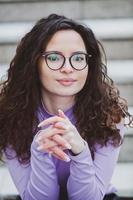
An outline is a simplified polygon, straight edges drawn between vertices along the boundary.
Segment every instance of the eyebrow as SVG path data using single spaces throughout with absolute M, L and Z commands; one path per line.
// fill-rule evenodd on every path
M 58 53 L 64 55 L 61 51 L 58 51 L 54 50 L 56 51 L 52 50 L 54 51 L 48 51 L 44 52 L 45 54 L 54 53 Z M 78 53 L 83 53 L 87 54 L 87 52 L 83 51 L 75 51 L 70 54 L 72 55 Z

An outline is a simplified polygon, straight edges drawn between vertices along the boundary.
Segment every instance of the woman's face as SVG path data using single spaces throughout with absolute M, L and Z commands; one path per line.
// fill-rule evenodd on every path
M 41 59 L 39 63 L 39 74 L 42 87 L 42 91 L 44 94 L 51 95 L 55 97 L 58 96 L 63 96 L 67 97 L 70 96 L 74 97 L 83 87 L 86 81 L 87 76 L 88 72 L 88 66 L 82 70 L 78 71 L 72 67 L 68 59 L 73 53 L 81 51 L 80 52 L 86 53 L 86 49 L 83 40 L 79 34 L 76 31 L 72 30 L 62 30 L 57 32 L 56 32 L 51 39 L 48 44 L 45 51 L 46 52 L 54 51 L 59 52 L 66 57 L 66 60 L 62 68 L 55 71 L 51 69 L 48 67 L 44 57 L 41 57 Z M 58 58 L 55 53 L 54 55 L 53 53 L 52 57 L 47 57 L 48 61 L 52 62 L 52 66 L 54 63 Z M 79 56 L 73 59 L 76 60 L 77 63 L 77 59 L 81 59 Z

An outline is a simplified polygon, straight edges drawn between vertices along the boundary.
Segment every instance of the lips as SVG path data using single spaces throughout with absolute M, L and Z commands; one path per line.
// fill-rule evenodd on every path
M 73 84 L 75 84 L 73 83 L 77 81 L 71 78 L 64 78 L 66 79 L 61 79 L 57 80 L 60 84 L 65 86 L 69 86 Z

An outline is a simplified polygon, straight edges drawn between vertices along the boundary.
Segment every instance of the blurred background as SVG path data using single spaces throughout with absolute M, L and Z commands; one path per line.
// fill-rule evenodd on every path
M 52 13 L 61 14 L 80 21 L 88 25 L 94 32 L 97 37 L 102 43 L 106 51 L 108 62 L 108 73 L 115 82 L 120 90 L 120 94 L 128 100 L 129 110 L 133 115 L 133 0 L 62 0 L 0 0 L 0 82 L 6 78 L 7 69 L 9 68 L 9 64 L 15 53 L 16 47 L 21 38 L 33 25 L 39 18 L 45 17 Z M 133 196 L 133 129 L 128 128 L 126 131 L 124 143 L 122 147 L 118 162 L 112 179 L 112 183 L 115 184 L 118 189 L 118 193 L 123 196 Z M 1 163 L 0 166 L 0 196 L 11 195 L 17 194 L 17 190 L 12 182 L 11 178 L 5 165 Z

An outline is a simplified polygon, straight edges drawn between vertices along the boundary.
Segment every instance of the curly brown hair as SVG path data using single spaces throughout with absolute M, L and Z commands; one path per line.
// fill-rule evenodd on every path
M 37 109 L 40 104 L 41 94 L 41 88 L 38 71 L 38 63 L 40 58 L 53 34 L 60 30 L 70 29 L 74 30 L 80 34 L 84 42 L 88 54 L 93 55 L 88 61 L 89 71 L 86 83 L 83 89 L 76 95 L 76 99 L 74 107 L 74 113 L 76 120 L 76 125 L 83 138 L 87 141 L 91 150 L 92 156 L 94 158 L 95 146 L 96 142 L 102 145 L 106 145 L 108 141 L 111 141 L 112 145 L 117 146 L 121 144 L 122 140 L 119 131 L 116 127 L 116 123 L 119 123 L 126 115 L 130 117 L 130 115 L 127 110 L 127 104 L 124 99 L 120 98 L 118 89 L 114 85 L 113 81 L 107 76 L 107 68 L 103 63 L 102 59 L 104 52 L 101 44 L 95 37 L 91 29 L 84 25 L 62 16 L 52 14 L 46 18 L 40 19 L 35 25 L 30 32 L 25 35 L 20 42 L 16 50 L 16 54 L 12 61 L 11 61 L 7 80 L 1 84 L 0 101 L 0 156 L 2 160 L 2 151 L 6 152 L 6 147 L 11 146 L 15 151 L 18 159 L 22 164 L 30 160 L 30 148 L 34 135 L 36 134 L 38 121 L 37 114 Z M 131 119 L 129 123 L 131 123 Z

